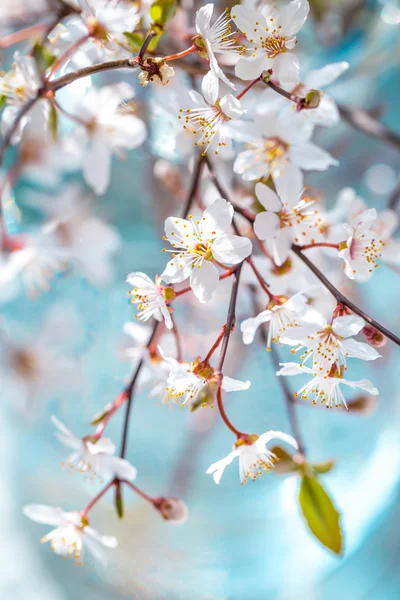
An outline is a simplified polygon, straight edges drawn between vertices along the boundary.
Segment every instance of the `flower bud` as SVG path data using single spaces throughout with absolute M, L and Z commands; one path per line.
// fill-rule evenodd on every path
M 388 339 L 380 332 L 376 328 L 368 324 L 363 327 L 362 332 L 367 340 L 372 346 L 376 347 L 380 347 L 385 345 Z
M 189 514 L 188 509 L 185 503 L 178 498 L 161 497 L 154 500 L 154 505 L 164 519 L 170 521 L 175 524 L 183 524 L 187 519 Z

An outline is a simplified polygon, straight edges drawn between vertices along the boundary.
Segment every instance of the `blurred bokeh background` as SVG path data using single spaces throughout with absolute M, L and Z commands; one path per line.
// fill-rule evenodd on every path
M 92 210 L 113 227 L 120 240 L 113 255 L 110 280 L 103 285 L 94 285 L 73 271 L 52 281 L 50 292 L 31 299 L 23 292 L 2 299 L 1 320 L 9 336 L 28 349 L 42 342 L 55 348 L 62 373 L 49 389 L 39 389 L 29 406 L 20 402 L 22 391 L 1 374 L 0 469 L 1 476 L 0 597 L 15 600 L 129 599 L 180 600 L 292 600 L 303 597 L 312 600 L 394 600 L 400 598 L 399 539 L 400 395 L 398 385 L 399 352 L 389 343 L 381 350 L 385 360 L 351 365 L 355 380 L 368 376 L 381 391 L 376 403 L 368 414 L 327 411 L 305 405 L 297 408 L 309 455 L 314 461 L 335 457 L 337 464 L 324 481 L 341 512 L 346 544 L 343 557 L 336 558 L 312 540 L 297 505 L 298 479 L 271 474 L 252 485 L 238 486 L 236 468 L 228 469 L 219 487 L 204 472 L 211 462 L 225 455 L 233 440 L 212 409 L 192 413 L 179 406 L 166 407 L 142 393 L 136 396 L 130 431 L 128 458 L 138 469 L 137 484 L 151 494 L 179 494 L 189 506 L 191 518 L 182 528 L 167 524 L 138 498 L 125 492 L 126 515 L 122 522 L 115 516 L 111 494 L 92 511 L 96 529 L 119 538 L 119 548 L 110 555 L 107 570 L 87 560 L 82 568 L 61 560 L 38 542 L 43 530 L 22 516 L 22 505 L 33 502 L 80 509 L 96 492 L 98 485 L 60 467 L 65 451 L 54 438 L 50 415 L 55 414 L 77 434 L 86 435 L 91 417 L 118 394 L 131 370 L 123 351 L 128 342 L 122 332 L 123 324 L 133 316 L 125 282 L 127 272 L 138 270 L 154 275 L 162 270 L 161 240 L 163 221 L 180 203 L 169 194 L 166 182 L 154 176 L 155 162 L 171 158 L 181 166 L 186 185 L 190 183 L 190 165 L 168 146 L 167 120 L 148 109 L 152 89 L 138 90 L 137 103 L 143 117 L 149 119 L 150 138 L 147 145 L 114 162 L 111 186 L 104 197 L 95 199 Z M 312 17 L 299 43 L 303 70 L 342 60 L 350 62 L 350 69 L 329 92 L 343 106 L 363 107 L 392 130 L 400 133 L 399 100 L 400 4 L 392 0 L 312 0 Z M 306 179 L 330 206 L 343 186 L 353 186 L 369 206 L 384 209 L 400 171 L 400 149 L 364 135 L 343 121 L 337 129 L 317 129 L 316 140 L 340 160 L 340 167 Z M 290 430 L 285 406 L 269 355 L 255 346 L 245 353 L 237 332 L 227 365 L 229 374 L 252 381 L 251 389 L 226 401 L 230 416 L 247 431 Z M 224 302 L 231 283 L 225 281 L 210 308 L 185 299 L 175 313 L 184 335 L 184 351 L 189 357 L 206 352 L 224 319 Z M 383 265 L 369 283 L 348 290 L 367 311 L 396 332 L 400 331 L 398 273 Z M 75 172 L 51 190 L 24 178 L 8 194 L 6 215 L 10 232 L 34 229 L 42 216 L 35 206 L 36 193 L 45 191 L 56 199 L 69 181 L 80 182 Z M 0 8 L 0 36 L 11 33 L 30 12 L 23 0 L 2 0 Z M 137 87 L 136 75 L 120 73 L 86 80 L 63 94 L 65 104 L 91 86 L 125 79 Z M 111 423 L 108 434 L 119 444 L 123 413 Z M 8 68 L 13 56 L 8 52 L 1 53 L 3 68 Z M 39 15 L 48 3 L 33 3 Z M 245 304 L 239 307 L 239 317 L 249 314 Z M 12 151 L 7 156 L 9 166 L 13 161 Z

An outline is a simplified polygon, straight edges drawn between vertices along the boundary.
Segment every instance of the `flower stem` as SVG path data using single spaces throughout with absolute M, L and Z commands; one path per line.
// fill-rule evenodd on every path
M 94 435 L 98 440 L 102 435 L 107 425 L 113 416 L 122 405 L 126 401 L 128 397 L 126 391 L 123 391 L 116 399 L 112 407 L 108 413 L 104 418 L 99 424 Z
M 358 315 L 392 341 L 398 345 L 400 345 L 400 338 L 373 319 L 367 314 L 343 295 L 326 277 L 302 252 L 302 247 L 296 245 L 292 245 L 292 251 L 305 263 L 321 282 L 328 289 L 338 302 L 348 307 L 353 312 Z
M 274 295 L 270 292 L 264 280 L 255 265 L 251 257 L 248 257 L 246 260 L 252 269 L 259 282 L 261 287 L 263 290 L 268 296 L 270 300 L 274 300 Z
M 255 85 L 261 80 L 261 77 L 258 77 L 249 83 L 236 97 L 239 100 Z
M 152 30 L 150 30 L 147 34 L 138 53 L 138 58 L 140 62 L 142 61 L 147 50 L 153 38 L 155 37 L 156 33 Z
M 220 385 L 217 392 L 217 401 L 219 410 L 222 418 L 227 427 L 239 438 L 245 435 L 241 432 L 232 424 L 227 415 L 223 404 L 222 395 L 222 389 Z
M 49 25 L 47 23 L 38 24 L 32 25 L 3 37 L 0 41 L 0 48 L 4 48 L 3 49 L 36 36 L 47 30 Z
M 116 479 L 114 478 L 96 495 L 80 513 L 82 517 L 86 517 L 89 512 L 98 502 L 112 486 L 116 484 Z
M 225 334 L 226 326 L 227 325 L 224 325 L 219 335 L 214 343 L 210 349 L 207 355 L 204 360 L 205 363 L 208 363 L 210 359 L 216 350 L 219 346 Z
M 136 485 L 129 481 L 124 479 L 120 479 L 119 482 L 128 486 L 129 487 L 144 500 L 154 505 L 155 500 L 150 496 L 138 488 Z
M 171 61 L 180 59 L 198 50 L 195 44 L 194 44 L 182 52 L 181 52 L 163 57 L 164 61 Z
M 319 242 L 315 243 L 311 243 L 300 247 L 302 251 L 309 249 L 319 247 L 327 247 L 339 250 L 339 244 L 332 243 Z
M 201 174 L 203 169 L 206 157 L 205 158 L 202 154 L 198 154 L 195 168 L 192 181 L 184 207 L 182 213 L 183 218 L 185 218 L 189 212 L 193 201 L 197 193 L 199 186 Z

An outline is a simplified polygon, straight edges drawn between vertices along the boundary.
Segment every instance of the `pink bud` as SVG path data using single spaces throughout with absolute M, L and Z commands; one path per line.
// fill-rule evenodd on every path
M 176 524 L 183 524 L 187 519 L 189 514 L 188 509 L 184 502 L 177 498 L 160 497 L 154 500 L 154 505 L 156 509 L 158 509 L 164 519 L 172 522 Z
M 362 330 L 362 332 L 367 340 L 372 346 L 377 347 L 381 347 L 385 345 L 388 339 L 380 332 L 376 328 L 371 325 L 365 325 Z

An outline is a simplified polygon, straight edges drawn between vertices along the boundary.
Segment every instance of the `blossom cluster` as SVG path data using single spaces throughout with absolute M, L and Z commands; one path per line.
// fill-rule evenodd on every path
M 340 164 L 338 159 L 312 141 L 316 128 L 338 126 L 341 114 L 334 100 L 325 90 L 350 68 L 344 60 L 303 73 L 295 47 L 311 8 L 306 0 L 293 0 L 282 6 L 275 3 L 237 5 L 217 16 L 213 3 L 198 8 L 193 23 L 184 25 L 183 9 L 170 2 L 132 4 L 126 0 L 68 0 L 58 24 L 46 30 L 34 52 L 15 53 L 12 69 L 0 76 L 2 156 L 9 145 L 16 145 L 15 164 L 3 174 L 0 271 L 1 301 L 9 302 L 25 289 L 31 295 L 50 290 L 53 279 L 74 273 L 96 287 L 113 282 L 113 255 L 122 248 L 119 231 L 100 214 L 95 197 L 104 195 L 112 183 L 112 162 L 152 142 L 152 123 L 161 115 L 166 130 L 165 159 L 155 162 L 153 175 L 177 201 L 176 211 L 164 221 L 164 261 L 160 261 L 156 278 L 137 270 L 126 277 L 135 317 L 122 328 L 129 341 L 123 355 L 131 362 L 131 371 L 122 392 L 93 418 L 94 432 L 78 438 L 56 417 L 52 417 L 58 440 L 73 451 L 64 463 L 102 483 L 104 487 L 83 510 L 70 512 L 42 505 L 27 505 L 23 511 L 30 519 L 57 527 L 44 537 L 56 553 L 79 560 L 84 543 L 97 559 L 102 557 L 101 547 L 116 548 L 117 539 L 99 534 L 90 526 L 88 513 L 110 488 L 116 489 L 116 510 L 122 515 L 121 487 L 128 487 L 151 504 L 167 521 L 182 523 L 189 516 L 186 506 L 179 498 L 151 497 L 135 486 L 136 468 L 125 458 L 127 425 L 125 421 L 121 454 L 117 457 L 115 443 L 102 434 L 113 416 L 140 391 L 166 405 L 177 404 L 193 410 L 218 406 L 221 418 L 235 437 L 232 450 L 205 470 L 219 485 L 225 468 L 238 457 L 241 484 L 271 470 L 280 456 L 266 445 L 275 439 L 289 446 L 297 463 L 306 464 L 304 446 L 291 422 L 293 435 L 272 429 L 257 434 L 245 432 L 233 425 L 224 408 L 224 394 L 250 390 L 251 382 L 225 374 L 225 361 L 236 326 L 245 348 L 260 334 L 268 353 L 286 352 L 290 359 L 280 363 L 276 381 L 299 374 L 307 378 L 289 400 L 295 404 L 301 399 L 352 410 L 348 389 L 378 395 L 377 387 L 367 379 L 355 380 L 351 374 L 352 359 L 375 361 L 387 337 L 400 341 L 346 297 L 341 290 L 371 279 L 381 261 L 393 268 L 400 262 L 400 245 L 394 237 L 399 220 L 394 210 L 370 208 L 349 186 L 339 190 L 334 208 L 305 182 L 309 171 L 325 171 Z M 0 340 L 8 357 L 2 368 L 26 405 L 30 397 L 42 395 L 50 383 L 67 384 L 72 364 L 56 356 L 44 335 L 33 344 L 19 345 L 4 335 Z M 191 310 L 206 306 L 213 312 L 227 281 L 232 282 L 230 294 L 223 304 L 225 316 L 212 347 L 199 349 L 196 356 L 182 353 L 180 311 L 180 298 L 191 298 Z M 38 229 L 18 234 L 7 228 L 7 212 L 16 182 L 22 180 L 42 188 L 29 194 L 29 204 L 42 216 Z M 95 88 L 91 76 L 114 68 L 122 75 L 112 83 Z M 169 32 L 182 43 L 175 53 L 165 54 L 163 43 Z M 236 306 L 251 297 L 253 308 L 239 319 Z M 191 180 L 189 193 L 184 201 L 185 177 Z M 82 175 L 82 185 L 64 181 Z M 183 39 L 192 43 L 182 50 Z

